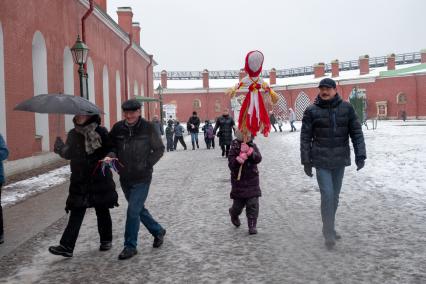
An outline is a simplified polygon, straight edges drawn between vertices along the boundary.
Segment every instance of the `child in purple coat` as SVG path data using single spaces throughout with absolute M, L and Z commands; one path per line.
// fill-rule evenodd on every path
M 261 190 L 259 184 L 259 172 L 257 166 L 261 161 L 262 157 L 256 145 L 251 138 L 248 143 L 243 143 L 241 132 L 237 131 L 236 133 L 237 139 L 232 141 L 228 158 L 228 163 L 231 173 L 231 180 L 232 188 L 230 196 L 233 200 L 233 204 L 229 211 L 231 218 L 231 222 L 238 228 L 241 224 L 239 217 L 245 206 L 246 208 L 246 214 L 248 222 L 249 234 L 257 234 L 257 230 L 256 228 L 259 211 L 259 198 L 261 195 Z M 238 177 L 241 165 L 242 167 L 240 179 Z

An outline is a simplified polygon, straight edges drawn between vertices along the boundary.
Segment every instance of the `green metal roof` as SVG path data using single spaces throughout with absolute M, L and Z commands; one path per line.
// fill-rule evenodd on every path
M 159 102 L 160 100 L 156 98 L 147 97 L 143 96 L 135 96 L 135 99 L 141 102 Z
M 404 68 L 403 68 L 396 70 L 383 71 L 379 73 L 379 76 L 382 77 L 391 77 L 396 76 L 405 75 L 409 74 L 414 73 L 426 72 L 426 63 L 422 64 L 420 64 L 415 66 Z

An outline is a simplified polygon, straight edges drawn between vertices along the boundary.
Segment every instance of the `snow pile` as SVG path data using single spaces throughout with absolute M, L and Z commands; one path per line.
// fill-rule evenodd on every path
M 24 180 L 14 183 L 8 185 L 2 188 L 2 199 L 1 197 L 2 206 L 9 206 L 13 205 L 38 193 L 43 192 L 54 186 L 61 184 L 65 182 L 69 179 L 70 173 L 70 169 L 68 165 L 67 165 L 40 175 Z

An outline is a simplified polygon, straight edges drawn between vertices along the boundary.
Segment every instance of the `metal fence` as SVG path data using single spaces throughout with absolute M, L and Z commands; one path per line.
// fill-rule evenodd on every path
M 301 76 L 310 75 L 314 74 L 314 68 L 311 66 L 307 66 L 303 67 L 276 70 L 276 77 L 281 78 Z M 201 80 L 203 77 L 203 71 L 169 71 L 167 75 L 168 80 Z M 395 64 L 398 65 L 414 63 L 418 63 L 421 62 L 421 55 L 420 52 L 397 54 L 395 54 Z M 240 70 L 222 70 L 220 71 L 209 71 L 209 79 L 239 79 Z M 382 67 L 387 65 L 387 56 L 382 56 L 376 57 L 369 58 L 369 64 L 370 68 Z M 359 69 L 359 60 L 347 61 L 339 62 L 339 69 L 343 71 Z M 154 72 L 154 80 L 161 80 L 161 72 Z M 325 65 L 325 73 L 331 72 L 331 63 Z M 269 74 L 270 70 L 263 70 L 262 75 L 265 78 L 269 78 Z

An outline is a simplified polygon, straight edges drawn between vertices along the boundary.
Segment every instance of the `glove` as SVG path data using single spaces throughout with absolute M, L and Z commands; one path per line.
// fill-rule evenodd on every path
M 313 177 L 312 170 L 312 165 L 306 164 L 304 166 L 304 171 L 307 176 L 312 177 Z
M 246 143 L 242 143 L 241 146 L 241 150 L 240 151 L 244 153 L 246 153 L 249 149 L 250 148 Z
M 363 159 L 357 159 L 356 162 L 357 167 L 357 171 L 361 170 L 365 165 L 365 160 Z
M 235 159 L 241 164 L 243 164 L 247 159 L 248 158 L 246 153 L 240 153 L 240 155 Z
M 246 152 L 247 156 L 251 156 L 254 151 L 254 148 L 253 147 L 249 147 L 249 150 Z
M 59 154 L 62 149 L 63 148 L 65 144 L 60 137 L 57 137 L 54 144 L 54 152 L 58 154 Z

